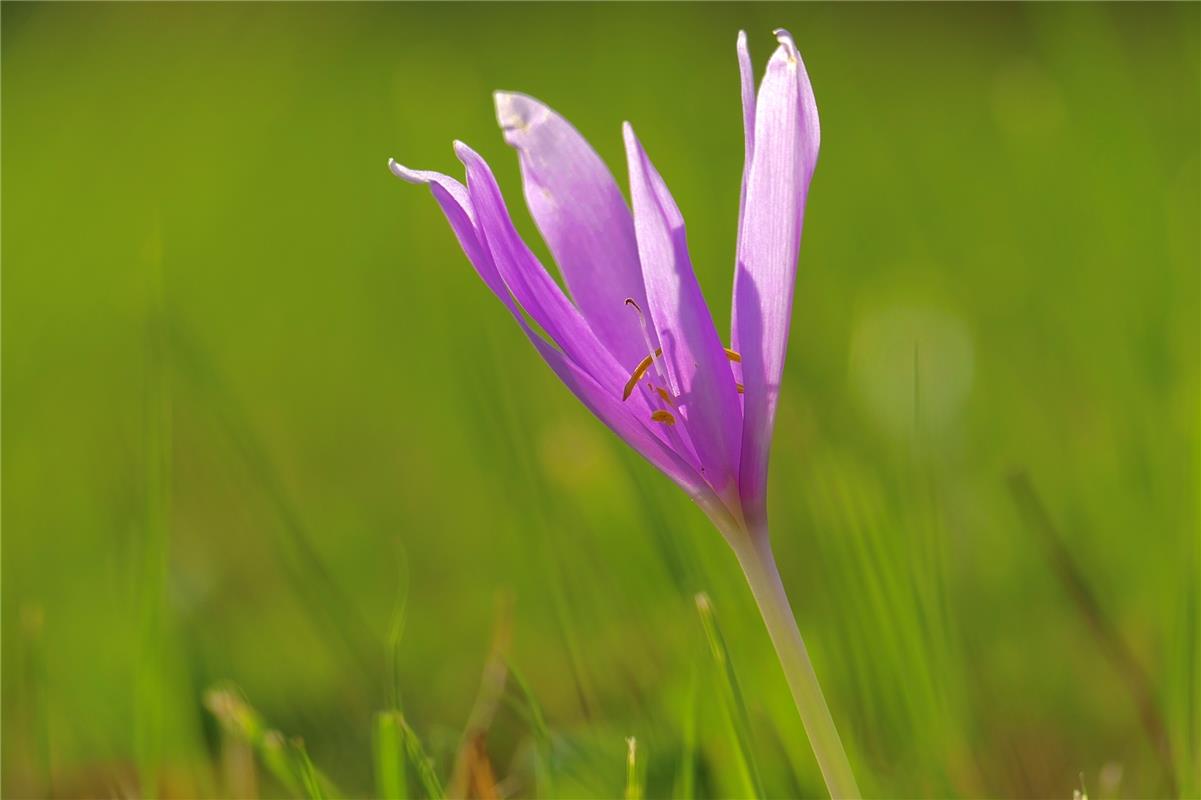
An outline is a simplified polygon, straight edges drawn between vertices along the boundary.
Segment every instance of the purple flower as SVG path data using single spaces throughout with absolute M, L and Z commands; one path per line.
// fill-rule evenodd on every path
M 491 169 L 479 155 L 460 141 L 453 148 L 466 169 L 466 186 L 446 175 L 389 164 L 393 173 L 404 180 L 429 186 L 471 263 L 556 374 L 595 415 L 696 500 L 728 537 L 740 530 L 766 534 L 765 496 L 768 458 L 788 335 L 804 207 L 819 148 L 818 115 L 808 76 L 789 32 L 778 30 L 779 43 L 756 95 L 745 33 L 739 33 L 737 47 L 741 76 L 745 145 L 733 295 L 733 320 L 728 349 L 716 328 L 691 266 L 681 212 L 628 122 L 623 127 L 629 174 L 632 213 L 609 170 L 582 136 L 554 110 L 523 94 L 496 92 L 497 117 L 507 142 L 518 151 L 527 204 L 561 271 L 572 299 L 565 295 L 516 232 Z
M 429 186 L 472 264 L 556 374 L 597 417 L 688 492 L 724 533 L 742 567 L 776 649 L 827 787 L 834 798 L 858 798 L 858 787 L 793 614 L 771 551 L 766 516 L 766 478 L 772 431 L 787 342 L 804 207 L 819 148 L 818 114 L 806 70 L 789 33 L 778 29 L 779 44 L 756 95 L 745 34 L 738 37 L 745 143 L 729 348 L 718 333 L 690 264 L 682 215 L 628 122 L 623 129 L 628 164 L 632 213 L 608 169 L 579 133 L 555 112 L 527 95 L 496 93 L 497 114 L 507 142 L 519 151 L 526 202 L 562 273 L 574 303 L 566 297 L 515 231 L 491 170 L 479 155 L 458 141 L 454 149 L 468 172 L 466 186 L 445 175 L 389 165 L 398 178 Z

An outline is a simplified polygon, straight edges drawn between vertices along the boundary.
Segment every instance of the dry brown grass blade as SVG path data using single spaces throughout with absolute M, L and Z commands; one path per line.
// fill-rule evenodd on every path
M 498 798 L 496 777 L 487 751 L 486 737 L 503 696 L 508 678 L 507 660 L 512 630 L 512 597 L 503 592 L 496 599 L 496 614 L 490 651 L 483 670 L 479 689 L 462 738 L 447 792 L 448 798 L 476 798 L 480 800 L 491 800 Z

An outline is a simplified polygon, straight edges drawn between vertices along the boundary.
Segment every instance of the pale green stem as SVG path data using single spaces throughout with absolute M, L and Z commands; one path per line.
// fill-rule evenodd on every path
M 791 608 L 775 562 L 766 528 L 749 533 L 743 531 L 728 537 L 745 574 L 775 648 L 815 756 L 831 797 L 837 800 L 858 800 L 860 793 L 838 733 L 826 702 Z

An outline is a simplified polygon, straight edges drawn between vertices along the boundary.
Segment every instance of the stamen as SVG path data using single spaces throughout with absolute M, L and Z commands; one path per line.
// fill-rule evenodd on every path
M 673 406 L 677 406 L 676 400 L 667 390 L 661 387 L 653 387 L 656 392 L 661 398 L 666 403 Z
M 624 386 L 622 399 L 624 401 L 628 399 L 640 379 L 651 366 L 654 358 L 649 354 L 639 363 Z
M 724 351 L 731 362 L 740 363 L 742 359 L 741 355 L 737 352 L 729 348 L 724 348 Z
M 639 380 L 651 366 L 654 358 L 662 357 L 662 352 L 661 348 L 655 350 L 653 356 L 649 355 L 642 360 L 637 366 L 626 383 L 623 392 L 623 401 L 629 397 Z
M 675 417 L 668 411 L 660 409 L 653 412 L 651 416 L 652 421 L 668 425 L 675 425 Z
M 654 364 L 654 360 L 662 356 L 662 348 L 653 348 L 649 330 L 645 317 L 637 303 L 633 298 L 626 298 L 625 305 L 632 307 L 636 311 L 639 321 L 641 330 L 648 355 L 636 368 L 634 375 L 640 377 L 653 365 L 661 383 L 670 384 L 659 365 Z M 627 399 L 637 381 L 633 375 L 626 385 L 623 400 Z
M 737 393 L 742 394 L 745 392 L 745 388 L 743 384 L 739 383 L 735 383 Z

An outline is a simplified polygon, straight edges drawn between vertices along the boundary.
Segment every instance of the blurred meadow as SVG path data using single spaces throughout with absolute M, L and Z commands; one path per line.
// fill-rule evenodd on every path
M 760 75 L 780 25 L 794 32 L 817 93 L 824 142 L 808 208 L 768 497 L 781 572 L 863 790 L 871 797 L 1072 797 L 1201 797 L 1201 570 L 1198 367 L 1201 362 L 1201 5 L 3 4 L 2 16 L 3 320 L 2 784 L 4 797 L 430 796 L 657 797 L 825 796 L 823 785 L 763 625 L 729 548 L 676 487 L 628 451 L 559 384 L 471 270 L 428 192 L 390 177 L 386 160 L 462 174 L 449 144 L 459 137 L 491 161 L 520 229 L 553 270 L 523 203 L 516 158 L 494 125 L 492 89 L 527 91 L 570 118 L 626 184 L 619 123 L 630 119 L 684 211 L 695 268 L 721 331 L 727 331 L 742 145 L 735 35 L 744 28 Z

